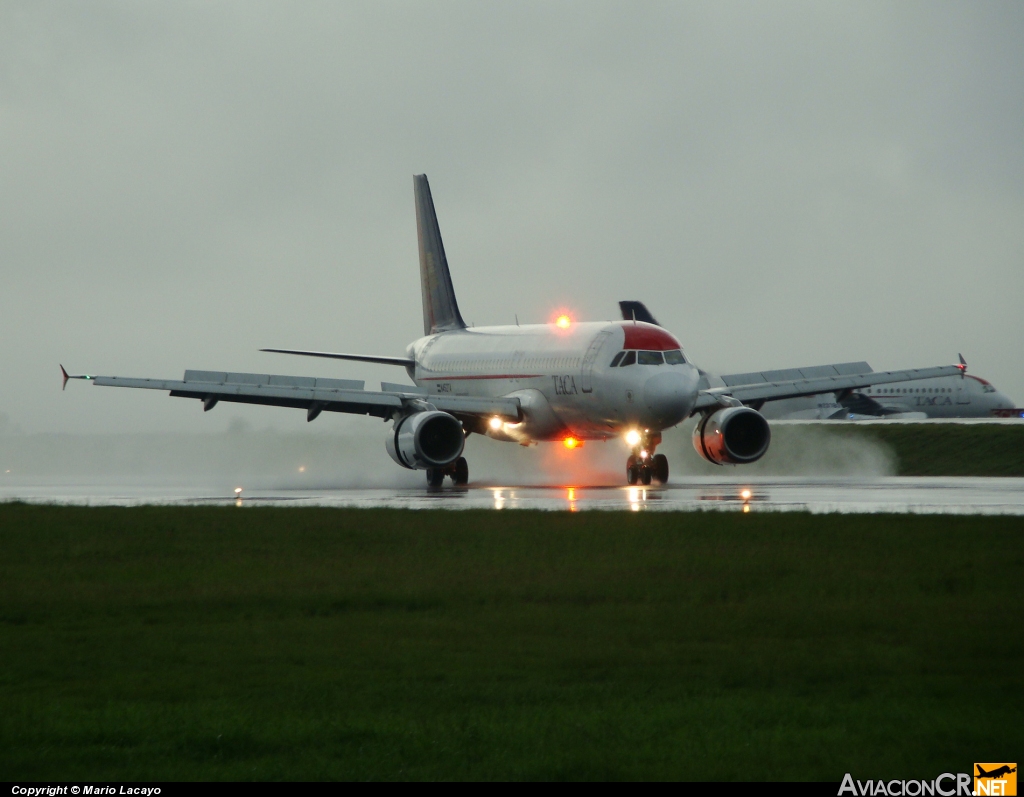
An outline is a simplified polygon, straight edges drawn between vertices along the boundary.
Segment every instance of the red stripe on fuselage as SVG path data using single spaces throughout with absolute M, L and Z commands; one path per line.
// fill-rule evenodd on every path
M 420 377 L 420 381 L 446 381 L 469 380 L 494 379 L 521 379 L 538 378 L 544 375 L 532 374 L 502 374 L 500 375 L 480 375 L 458 376 L 424 377 Z
M 648 323 L 627 321 L 619 324 L 625 331 L 625 340 L 623 348 L 657 351 L 668 351 L 682 348 L 680 343 L 669 333 L 662 328 Z

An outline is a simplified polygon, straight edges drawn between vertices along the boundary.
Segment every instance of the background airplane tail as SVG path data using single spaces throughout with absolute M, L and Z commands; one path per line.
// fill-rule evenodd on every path
M 423 307 L 424 335 L 441 331 L 466 328 L 457 304 L 429 186 L 427 175 L 414 175 L 414 185 Z

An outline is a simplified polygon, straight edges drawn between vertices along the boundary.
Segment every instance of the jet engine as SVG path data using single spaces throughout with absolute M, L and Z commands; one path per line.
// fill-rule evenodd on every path
M 758 412 L 743 405 L 719 410 L 703 417 L 694 428 L 693 444 L 697 452 L 705 459 L 716 464 L 748 464 L 760 459 L 768 449 L 771 436 L 768 421 Z
M 435 410 L 416 412 L 396 421 L 392 431 L 386 439 L 386 449 L 391 458 L 401 466 L 411 469 L 426 469 L 449 465 L 461 456 L 465 443 L 465 436 L 462 425 L 456 418 L 445 412 Z

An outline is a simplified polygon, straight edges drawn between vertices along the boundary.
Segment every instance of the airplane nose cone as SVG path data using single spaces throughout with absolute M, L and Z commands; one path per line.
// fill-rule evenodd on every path
M 655 423 L 663 427 L 672 426 L 684 419 L 690 412 L 695 395 L 694 385 L 686 374 L 676 371 L 669 371 L 648 378 L 644 386 L 644 398 L 646 406 Z

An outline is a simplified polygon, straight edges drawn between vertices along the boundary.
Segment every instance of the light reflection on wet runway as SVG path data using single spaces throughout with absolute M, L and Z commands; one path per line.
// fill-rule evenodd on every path
M 98 506 L 187 505 L 383 507 L 414 509 L 529 509 L 554 510 L 685 511 L 689 510 L 776 511 L 960 514 L 1003 514 L 1024 515 L 1024 478 L 908 478 L 846 479 L 766 478 L 736 481 L 696 478 L 662 487 L 471 485 L 467 488 L 413 489 L 251 489 L 216 491 L 207 489 L 93 486 L 6 487 L 0 491 L 0 501 L 19 500 L 32 502 Z

